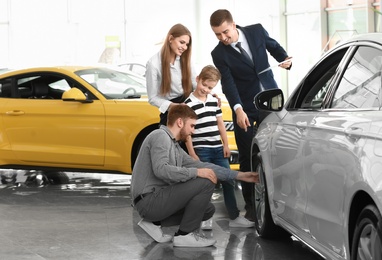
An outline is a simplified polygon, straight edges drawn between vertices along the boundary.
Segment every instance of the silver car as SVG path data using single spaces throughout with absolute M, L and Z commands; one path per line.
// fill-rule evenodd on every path
M 255 106 L 265 114 L 252 143 L 252 168 L 260 173 L 261 181 L 255 187 L 256 206 L 256 228 L 260 236 L 266 238 L 278 238 L 293 235 L 326 259 L 382 260 L 382 92 L 382 34 L 374 33 L 360 36 L 339 44 L 320 59 L 306 75 L 285 103 L 281 89 L 263 91 L 255 97 Z

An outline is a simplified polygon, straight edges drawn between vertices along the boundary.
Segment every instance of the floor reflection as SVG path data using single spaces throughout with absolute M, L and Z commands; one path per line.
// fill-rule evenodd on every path
M 50 171 L 30 170 L 22 170 L 0 169 L 0 173 L 2 188 L 13 187 L 20 187 L 24 186 L 31 187 L 43 187 L 53 185 L 62 189 L 81 189 L 92 188 L 101 189 L 104 184 L 106 188 L 122 186 L 124 189 L 131 184 L 131 179 L 130 175 L 114 174 L 86 173 Z
M 130 176 L 92 173 L 74 173 L 68 172 L 55 174 L 36 171 L 20 171 L 0 170 L 0 175 L 4 180 L 0 186 L 0 237 L 4 250 L 0 250 L 0 259 L 112 259 L 157 259 L 166 260 L 170 259 L 269 260 L 279 259 L 286 260 L 322 260 L 319 256 L 315 254 L 299 242 L 292 238 L 286 240 L 272 241 L 259 238 L 254 228 L 229 228 L 229 221 L 225 208 L 221 189 L 217 188 L 212 198 L 216 209 L 212 231 L 203 233 L 207 236 L 213 236 L 217 241 L 216 246 L 204 248 L 187 248 L 173 247 L 171 243 L 160 244 L 153 241 L 136 223 L 141 219 L 131 206 L 130 189 Z M 170 234 L 174 234 L 178 227 L 165 227 L 164 232 Z M 241 191 L 237 189 L 238 206 L 243 209 Z

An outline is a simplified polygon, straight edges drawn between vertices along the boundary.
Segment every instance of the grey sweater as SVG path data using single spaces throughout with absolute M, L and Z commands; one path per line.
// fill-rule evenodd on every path
M 136 198 L 138 195 L 155 191 L 173 184 L 186 181 L 197 177 L 197 168 L 209 168 L 214 171 L 218 179 L 222 181 L 236 179 L 238 172 L 210 163 L 203 162 L 195 160 L 184 151 L 175 139 L 172 134 L 166 126 L 161 126 L 161 128 L 153 131 L 147 136 L 143 142 L 133 169 L 131 188 L 131 195 L 132 199 Z

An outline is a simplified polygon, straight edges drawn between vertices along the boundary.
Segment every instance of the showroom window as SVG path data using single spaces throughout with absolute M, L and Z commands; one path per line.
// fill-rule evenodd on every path
M 344 41 L 355 35 L 362 34 L 369 32 L 373 32 L 377 30 L 381 14 L 378 13 L 380 0 L 376 0 L 372 1 L 368 0 L 328 0 L 326 9 L 328 16 L 328 42 L 326 48 L 330 49 L 340 42 Z
M 298 84 L 299 81 L 319 58 L 321 53 L 322 46 L 321 42 L 320 21 L 320 5 L 319 1 L 293 0 L 288 0 L 286 3 L 286 17 L 287 31 L 286 35 L 287 41 L 287 51 L 289 55 L 293 57 L 293 69 L 288 72 L 288 96 Z
M 9 23 L 8 4 L 9 2 L 2 0 L 0 0 L 0 33 L 1 37 L 0 46 L 0 74 L 2 68 L 7 67 L 7 65 L 9 61 L 9 31 Z
M 375 32 L 381 32 L 382 26 L 381 28 L 382 14 L 380 6 L 380 0 L 375 0 L 375 1 L 372 5 L 372 9 L 374 13 L 374 20 Z

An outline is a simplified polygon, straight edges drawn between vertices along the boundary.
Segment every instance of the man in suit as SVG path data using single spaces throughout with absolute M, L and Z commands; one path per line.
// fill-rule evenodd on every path
M 286 69 L 290 69 L 292 64 L 291 59 L 277 41 L 271 38 L 261 24 L 256 24 L 243 27 L 236 25 L 230 12 L 224 9 L 219 9 L 212 14 L 210 18 L 210 24 L 212 29 L 219 41 L 218 45 L 214 49 L 211 53 L 215 66 L 218 68 L 222 76 L 221 83 L 223 92 L 227 98 L 232 109 L 235 137 L 239 152 L 240 171 L 250 171 L 251 167 L 250 162 L 250 152 L 252 139 L 257 129 L 255 125 L 260 123 L 261 119 L 261 114 L 256 109 L 253 103 L 256 94 L 265 89 L 270 89 L 278 87 L 271 70 L 259 73 L 270 66 L 268 60 L 267 51 L 279 62 L 286 61 L 278 66 Z M 246 218 L 253 221 L 254 217 L 253 207 L 254 203 L 253 198 L 254 184 L 242 182 L 242 191 L 245 202 Z

